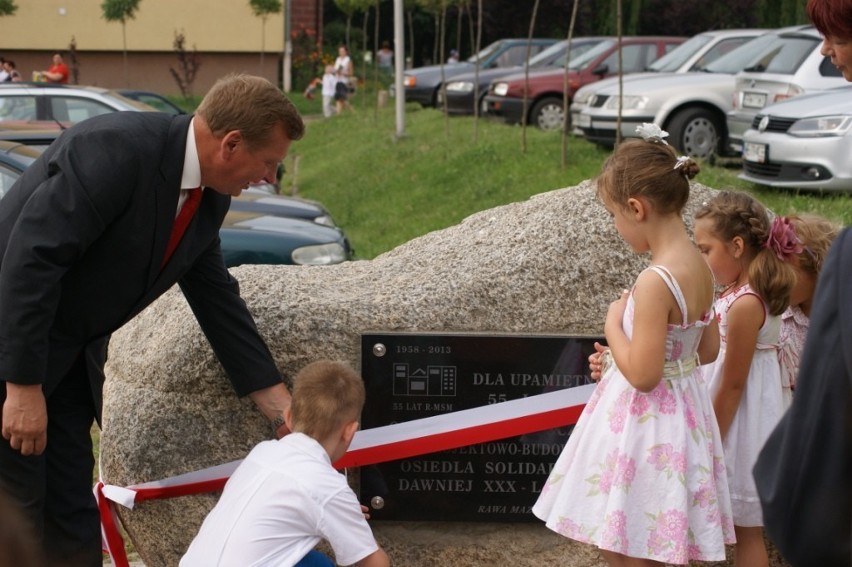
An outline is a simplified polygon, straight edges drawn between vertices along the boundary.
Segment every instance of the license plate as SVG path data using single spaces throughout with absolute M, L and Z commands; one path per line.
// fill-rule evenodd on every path
M 577 127 L 582 128 L 591 128 L 591 116 L 580 113 L 577 119 Z
M 743 96 L 742 106 L 749 108 L 764 108 L 766 101 L 766 94 L 760 93 L 754 93 L 746 92 Z
M 483 99 L 482 103 L 481 104 L 481 114 L 487 114 L 489 109 L 489 106 L 487 101 Z
M 758 163 L 765 163 L 767 158 L 767 152 L 768 146 L 764 144 L 749 142 L 745 142 L 743 150 L 743 160 Z

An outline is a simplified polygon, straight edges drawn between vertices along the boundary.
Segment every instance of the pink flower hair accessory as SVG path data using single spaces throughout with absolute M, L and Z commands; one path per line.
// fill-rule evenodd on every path
M 795 228 L 788 217 L 776 216 L 773 220 L 766 242 L 763 247 L 770 248 L 781 261 L 789 262 L 794 256 L 803 252 L 805 248 L 796 233 Z

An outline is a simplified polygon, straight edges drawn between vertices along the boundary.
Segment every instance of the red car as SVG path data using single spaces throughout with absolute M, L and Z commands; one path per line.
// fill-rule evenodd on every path
M 527 123 L 536 125 L 544 130 L 562 130 L 565 113 L 563 107 L 565 70 L 561 68 L 529 72 L 528 108 L 526 117 Z M 602 42 L 571 61 L 569 66 L 568 83 L 568 100 L 569 106 L 574 92 L 582 86 L 617 74 L 619 62 L 619 45 L 617 39 L 613 38 Z M 483 111 L 490 116 L 504 119 L 507 123 L 520 123 L 523 116 L 524 73 L 517 73 L 492 82 L 485 98 Z M 621 55 L 624 74 L 642 71 L 651 63 L 685 41 L 686 37 L 634 36 L 621 38 Z

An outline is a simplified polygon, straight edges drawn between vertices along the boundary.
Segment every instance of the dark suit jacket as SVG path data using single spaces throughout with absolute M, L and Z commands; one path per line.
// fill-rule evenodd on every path
M 230 204 L 230 197 L 206 188 L 197 213 L 168 264 L 160 269 L 176 212 L 190 116 L 121 112 L 89 119 L 64 132 L 24 174 L 0 203 L 0 379 L 21 384 L 43 384 L 47 396 L 83 351 L 96 400 L 100 400 L 108 337 L 177 282 L 239 395 L 279 383 L 282 379 L 239 293 L 238 284 L 224 266 L 217 233 Z
M 852 231 L 846 229 L 834 243 L 819 279 L 792 405 L 767 441 L 756 463 L 754 474 L 763 509 L 764 523 L 768 534 L 786 559 L 796 566 L 845 567 L 852 565 Z

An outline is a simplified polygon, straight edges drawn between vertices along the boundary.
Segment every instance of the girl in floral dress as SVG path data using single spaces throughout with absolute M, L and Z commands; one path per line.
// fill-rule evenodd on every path
M 788 261 L 804 250 L 788 219 L 779 216 L 771 223 L 764 207 L 749 194 L 724 190 L 695 214 L 695 238 L 700 252 L 704 255 L 718 282 L 726 287 L 715 304 L 722 344 L 718 358 L 708 370 L 708 385 L 724 446 L 737 544 L 734 553 L 735 565 L 742 567 L 767 567 L 768 559 L 764 543 L 762 512 L 752 472 L 758 453 L 784 412 L 778 350 L 781 316 L 787 307 L 796 276 Z
M 791 264 L 796 274 L 796 282 L 790 294 L 790 306 L 782 313 L 779 341 L 779 355 L 783 400 L 786 409 L 792 402 L 792 396 L 799 368 L 799 361 L 803 348 L 809 324 L 811 306 L 818 276 L 831 244 L 838 233 L 839 227 L 819 215 L 807 214 L 799 216 L 790 216 L 789 220 L 802 244 L 804 250 L 792 258 Z
M 690 158 L 678 157 L 662 138 L 667 134 L 652 124 L 638 128 L 645 140 L 631 140 L 619 145 L 597 178 L 597 190 L 621 237 L 638 253 L 650 252 L 652 265 L 641 273 L 630 291 L 611 304 L 605 320 L 605 334 L 609 347 L 589 357 L 594 378 L 604 369 L 599 382 L 532 510 L 551 529 L 567 537 L 597 546 L 610 565 L 687 564 L 689 560 L 723 561 L 726 543 L 733 543 L 733 528 L 721 440 L 698 361 L 713 360 L 718 350 L 718 333 L 712 311 L 714 284 L 711 272 L 690 240 L 681 215 L 689 195 L 689 180 L 700 170 Z

